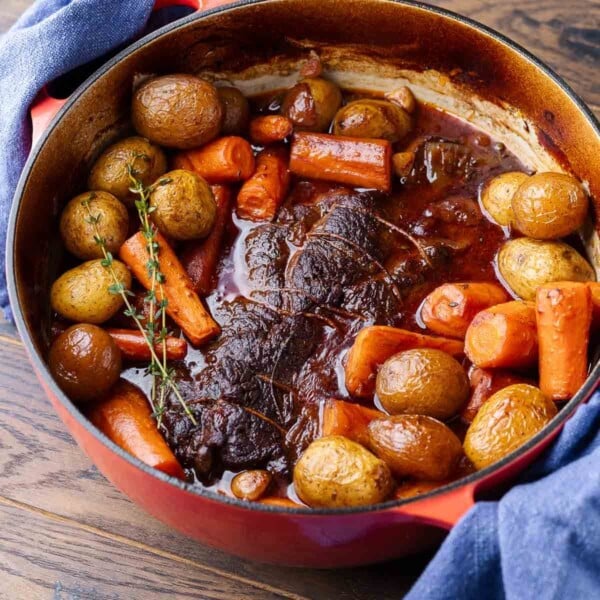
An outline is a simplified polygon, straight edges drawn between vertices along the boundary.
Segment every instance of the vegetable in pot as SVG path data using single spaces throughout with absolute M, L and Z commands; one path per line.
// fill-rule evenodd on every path
M 238 474 L 232 479 L 231 486 L 231 490 L 235 497 L 245 500 L 254 501 L 258 500 L 266 494 L 270 485 L 272 480 L 272 476 L 268 471 L 260 469 L 244 471 Z
M 239 89 L 232 87 L 217 87 L 217 93 L 221 103 L 223 111 L 222 134 L 226 136 L 233 135 L 241 135 L 245 133 L 247 129 L 250 116 L 250 109 L 248 101 Z
M 488 182 L 484 187 L 481 193 L 481 202 L 485 210 L 494 221 L 499 225 L 505 227 L 513 225 L 514 221 L 514 215 L 512 205 L 512 200 L 517 190 L 529 177 L 526 173 L 513 171 L 499 175 Z

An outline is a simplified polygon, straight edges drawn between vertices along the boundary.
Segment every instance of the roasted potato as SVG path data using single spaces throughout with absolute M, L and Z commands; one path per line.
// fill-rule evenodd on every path
M 573 177 L 567 174 L 547 172 L 534 175 L 521 185 L 512 198 L 512 207 L 516 227 L 522 233 L 527 236 L 538 239 L 557 239 L 568 235 L 574 232 L 582 226 L 588 213 L 589 204 L 587 196 L 581 184 Z
M 116 314 L 123 304 L 121 294 L 113 294 L 109 289 L 114 283 L 110 273 L 102 264 L 100 259 L 88 261 L 64 273 L 52 285 L 50 296 L 51 307 L 61 316 L 69 320 L 84 323 L 99 324 L 106 321 Z M 131 275 L 126 266 L 118 260 L 113 260 L 112 267 L 119 280 L 127 290 L 131 287 Z
M 150 196 L 151 218 L 161 232 L 172 239 L 179 240 L 186 240 L 199 239 L 207 236 L 214 224 L 216 216 L 216 203 L 210 186 L 203 178 L 193 172 L 179 169 L 169 172 L 156 183 Z
M 73 401 L 82 403 L 102 397 L 119 379 L 122 364 L 120 351 L 111 337 L 106 331 L 94 325 L 86 324 L 79 324 L 72 326 L 59 335 L 51 345 L 48 358 L 49 366 L 55 380 L 59 386 Z
M 293 477 L 295 489 L 300 499 L 311 507 L 319 507 L 334 508 L 369 505 L 384 501 L 392 492 L 393 480 L 388 466 L 359 444 L 341 436 L 328 436 L 313 441 L 301 456 L 294 469 Z
M 430 416 L 412 415 L 398 415 L 373 421 L 368 425 L 370 449 L 387 464 L 393 473 L 398 476 L 437 481 L 449 478 L 456 470 L 463 451 L 460 439 L 444 424 Z
M 231 480 L 231 490 L 235 497 L 246 500 L 255 501 L 263 497 L 266 493 L 272 480 L 272 475 L 266 470 L 257 469 L 255 470 L 250 470 L 239 473 Z
M 110 193 L 132 208 L 137 197 L 130 189 L 132 185 L 131 176 L 133 176 L 145 186 L 149 185 L 167 170 L 167 161 L 165 155 L 161 149 L 142 137 L 129 137 L 110 146 L 102 153 L 93 166 L 88 181 L 88 187 L 92 190 L 100 190 Z
M 330 81 L 320 78 L 305 78 L 289 90 L 285 96 L 282 105 L 281 112 L 293 122 L 295 130 L 300 131 L 325 132 L 329 130 L 332 121 L 342 102 L 342 95 L 338 86 Z
M 132 106 L 132 121 L 137 132 L 157 144 L 172 148 L 187 149 L 203 145 L 216 137 L 222 129 L 223 109 L 216 88 L 210 83 L 192 75 L 175 74 L 152 78 L 146 81 L 135 91 Z
M 377 395 L 384 408 L 391 414 L 415 414 L 426 415 L 440 419 L 446 419 L 456 414 L 467 401 L 469 390 L 468 378 L 460 363 L 450 355 L 438 349 L 421 348 L 401 352 L 388 359 L 381 367 L 377 375 L 376 384 Z
M 101 191 L 85 193 L 77 196 L 70 201 L 62 212 L 60 222 L 60 231 L 63 242 L 68 251 L 81 260 L 86 260 L 103 257 L 103 250 L 96 241 L 96 236 L 102 237 L 105 241 L 106 248 L 109 252 L 116 253 L 127 237 L 129 221 L 127 209 L 116 197 L 109 193 Z M 90 218 L 98 220 L 95 225 L 90 222 Z
M 217 91 L 223 110 L 223 118 L 221 134 L 227 136 L 244 134 L 248 127 L 250 116 L 250 110 L 248 101 L 241 91 L 234 87 L 218 87 Z
M 464 444 L 464 452 L 477 469 L 482 469 L 498 461 L 515 450 L 536 434 L 558 413 L 553 401 L 544 396 L 538 388 L 525 384 L 516 384 L 499 390 L 483 404 L 466 433 Z
M 544 284 L 559 281 L 595 281 L 595 275 L 591 266 L 577 251 L 567 244 L 556 241 L 540 241 L 527 238 L 519 238 L 506 242 L 501 248 L 498 254 L 497 261 L 499 272 L 510 289 L 519 297 L 524 300 L 533 300 L 538 287 Z
M 416 99 L 411 89 L 407 86 L 401 86 L 401 87 L 386 93 L 384 96 L 386 100 L 398 105 L 402 108 L 409 114 L 414 113 L 417 105 Z
M 361 138 L 370 138 L 385 139 L 391 142 L 396 142 L 404 138 L 412 128 L 412 120 L 406 111 L 397 105 L 385 100 L 361 99 L 352 102 L 341 108 L 335 116 L 333 127 L 333 133 L 337 135 Z
M 524 183 L 529 177 L 525 172 L 507 172 L 495 177 L 486 184 L 482 190 L 481 195 L 481 202 L 485 210 L 494 222 L 501 226 L 505 227 L 512 226 L 514 219 L 514 215 L 511 202 L 513 197 L 520 185 Z

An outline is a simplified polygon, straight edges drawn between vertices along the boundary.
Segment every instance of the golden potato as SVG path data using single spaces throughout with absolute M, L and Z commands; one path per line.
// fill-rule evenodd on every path
M 499 390 L 483 404 L 466 433 L 464 444 L 464 452 L 478 470 L 484 468 L 503 458 L 519 447 L 541 430 L 558 412 L 552 401 L 544 396 L 538 388 L 525 384 L 516 384 Z
M 385 139 L 391 142 L 396 142 L 405 137 L 412 128 L 412 120 L 406 111 L 399 106 L 385 100 L 361 99 L 352 102 L 341 108 L 336 114 L 333 125 L 333 133 L 337 135 L 361 138 L 370 138 Z
M 218 87 L 217 91 L 223 110 L 223 120 L 221 134 L 225 136 L 236 135 L 243 135 L 247 130 L 250 117 L 250 109 L 248 101 L 241 91 L 234 87 Z
M 239 473 L 231 480 L 231 490 L 235 497 L 246 500 L 255 501 L 264 496 L 267 491 L 272 480 L 272 475 L 266 470 L 257 469 L 255 470 L 250 470 Z
M 498 269 L 505 282 L 518 297 L 524 300 L 534 300 L 537 288 L 543 284 L 560 281 L 595 281 L 595 274 L 593 268 L 577 251 L 567 244 L 556 241 L 541 241 L 528 238 L 519 238 L 506 242 L 501 248 L 497 256 Z
M 400 477 L 412 477 L 420 479 L 438 481 L 448 479 L 456 470 L 463 451 L 460 440 L 445 424 L 429 416 L 407 414 L 374 420 L 368 426 L 370 449 L 387 464 L 393 473 Z
M 517 190 L 530 176 L 522 172 L 506 172 L 490 180 L 484 187 L 481 193 L 481 202 L 485 210 L 493 220 L 499 225 L 505 227 L 512 225 L 514 220 L 514 216 L 511 202 L 513 197 Z
M 415 414 L 426 415 L 440 419 L 446 419 L 456 414 L 466 402 L 469 394 L 469 385 L 467 375 L 459 362 L 450 355 L 440 350 L 423 348 L 401 352 L 388 359 L 381 367 L 377 375 L 376 384 L 377 395 L 384 408 L 391 414 Z
M 335 115 L 342 103 L 342 95 L 338 86 L 330 81 L 320 78 L 305 78 L 288 91 L 282 103 L 281 113 L 292 121 L 296 131 L 327 132 Z
M 210 83 L 192 75 L 175 74 L 148 79 L 135 91 L 132 106 L 132 121 L 137 132 L 152 141 L 160 145 L 173 148 L 188 149 L 203 145 L 216 137 L 221 130 L 223 110 L 216 88 Z
M 519 231 L 527 236 L 538 239 L 557 239 L 568 235 L 574 232 L 582 226 L 588 213 L 589 204 L 587 195 L 582 186 L 576 179 L 569 175 L 558 173 L 547 172 L 534 175 L 519 187 L 512 199 L 512 208 L 514 215 L 515 224 Z
M 203 238 L 209 234 L 213 226 L 216 216 L 216 203 L 210 186 L 202 177 L 190 171 L 179 169 L 168 173 L 157 182 L 150 196 L 151 218 L 161 232 L 172 239 L 179 240 L 187 240 Z
M 391 494 L 394 483 L 388 466 L 359 444 L 341 436 L 329 436 L 314 440 L 301 456 L 294 469 L 293 479 L 296 492 L 301 500 L 312 507 L 336 508 L 369 505 L 384 501 Z
M 116 314 L 123 304 L 121 295 L 111 293 L 110 288 L 113 284 L 113 280 L 108 269 L 103 266 L 101 259 L 88 261 L 64 273 L 53 283 L 50 294 L 51 307 L 61 316 L 69 320 L 84 323 L 99 324 L 106 321 Z M 128 290 L 131 286 L 131 275 L 126 266 L 118 260 L 113 260 L 113 269 L 121 283 Z
M 103 238 L 108 251 L 116 253 L 127 237 L 129 222 L 127 210 L 123 204 L 114 196 L 106 192 L 99 191 L 85 193 L 77 196 L 70 201 L 62 212 L 59 226 L 62 239 L 67 250 L 75 256 L 83 260 L 103 257 L 102 249 L 95 239 L 96 234 Z M 98 220 L 94 226 L 90 221 L 90 217 Z
M 109 147 L 102 153 L 93 166 L 88 181 L 88 187 L 92 190 L 100 190 L 110 193 L 132 208 L 138 196 L 130 191 L 132 184 L 130 173 L 145 186 L 149 185 L 167 170 L 167 161 L 165 155 L 161 149 L 142 137 L 130 137 L 119 141 Z

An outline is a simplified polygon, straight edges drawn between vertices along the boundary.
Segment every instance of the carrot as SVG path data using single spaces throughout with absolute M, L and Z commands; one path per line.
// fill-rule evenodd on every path
M 462 420 L 468 423 L 472 422 L 481 407 L 493 394 L 502 389 L 511 385 L 516 384 L 523 383 L 531 385 L 537 385 L 535 381 L 518 375 L 505 370 L 488 370 L 475 367 L 470 370 L 469 376 L 471 392 L 470 398 L 468 402 L 461 412 L 461 416 Z
M 273 506 L 288 508 L 306 508 L 306 505 L 300 504 L 289 499 L 285 498 L 278 497 L 272 496 L 274 497 L 267 497 L 258 501 L 262 504 Z
M 364 445 L 368 442 L 368 435 L 367 426 L 372 420 L 385 417 L 387 415 L 380 411 L 368 408 L 355 403 L 342 401 L 343 400 L 329 399 L 324 406 L 322 421 L 322 436 L 339 435 L 346 437 Z
M 185 479 L 185 475 L 181 466 L 156 427 L 147 398 L 141 390 L 126 380 L 121 379 L 110 392 L 109 396 L 93 406 L 89 412 L 88 417 L 94 425 L 116 444 L 126 451 L 146 464 L 163 472 L 181 479 Z
M 549 398 L 556 400 L 567 400 L 575 394 L 586 380 L 588 368 L 588 347 L 592 313 L 591 290 L 586 284 L 577 282 L 561 282 L 544 285 L 538 288 L 536 296 L 536 311 L 539 345 L 540 390 Z
M 259 153 L 256 160 L 256 170 L 253 176 L 244 183 L 237 196 L 237 213 L 242 218 L 256 221 L 272 219 L 286 196 L 289 186 L 290 178 L 286 151 L 281 146 L 264 150 Z
M 245 139 L 235 136 L 229 136 L 220 138 L 198 149 L 190 150 L 177 154 L 173 160 L 173 167 L 193 171 L 205 179 L 210 184 L 232 183 L 247 180 L 255 171 L 255 161 L 252 147 Z
M 391 189 L 392 164 L 391 159 L 391 145 L 387 140 L 354 138 L 305 132 L 294 134 L 291 147 L 290 169 L 293 174 L 303 177 L 325 180 L 367 188 L 372 188 L 387 192 Z
M 463 355 L 463 343 L 458 340 L 428 336 L 397 328 L 386 326 L 369 326 L 359 332 L 348 355 L 345 367 L 345 381 L 346 387 L 350 394 L 360 397 L 369 397 L 374 393 L 376 373 L 379 366 L 389 358 L 400 351 L 417 348 L 430 348 L 439 349 L 456 356 Z
M 209 235 L 205 239 L 191 242 L 186 246 L 181 255 L 181 261 L 189 276 L 196 292 L 201 296 L 206 296 L 211 292 L 214 286 L 214 277 L 224 235 L 230 214 L 231 194 L 229 188 L 214 185 L 212 188 L 217 208 L 215 223 Z
M 600 283 L 596 282 L 587 282 L 586 284 L 589 288 L 591 293 L 592 309 L 592 328 L 596 330 L 600 328 Z
M 123 360 L 140 361 L 150 360 L 151 354 L 145 337 L 139 330 L 125 329 L 107 329 L 107 331 L 120 349 Z M 182 360 L 187 355 L 187 342 L 183 339 L 172 336 L 167 336 L 165 340 L 166 344 L 166 352 L 168 360 Z M 155 342 L 155 349 L 156 353 L 162 356 L 162 342 Z
M 459 283 L 445 284 L 437 288 L 427 296 L 422 305 L 420 314 L 424 324 L 435 333 L 451 337 L 464 338 L 469 325 L 477 313 L 492 306 L 509 301 L 508 293 L 499 285 L 494 283 L 473 283 Z
M 258 116 L 251 120 L 249 127 L 249 134 L 251 141 L 255 144 L 263 146 L 282 141 L 293 133 L 293 123 L 289 118 L 279 115 Z
M 535 308 L 532 302 L 511 301 L 506 303 L 500 304 L 480 312 L 474 318 L 466 333 L 465 340 L 465 352 L 472 363 L 479 367 L 490 368 L 530 368 L 536 365 L 538 357 L 538 345 Z
M 193 289 L 193 285 L 188 275 L 170 246 L 160 233 L 156 232 L 155 237 L 159 250 L 160 269 L 165 278 L 162 288 L 168 303 L 166 309 L 169 316 L 177 323 L 194 346 L 198 346 L 214 337 L 220 333 L 220 328 L 207 311 Z M 149 259 L 146 240 L 142 232 L 138 232 L 124 243 L 120 250 L 120 257 L 128 265 L 132 272 L 142 285 L 148 289 L 152 288 L 152 281 L 149 275 L 147 266 Z M 162 295 L 159 288 L 156 292 L 158 300 L 162 300 Z

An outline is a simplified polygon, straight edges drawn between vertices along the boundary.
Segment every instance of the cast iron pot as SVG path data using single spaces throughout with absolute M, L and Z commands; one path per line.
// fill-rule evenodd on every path
M 10 298 L 18 328 L 38 377 L 56 410 L 81 447 L 110 481 L 151 514 L 198 541 L 247 558 L 281 564 L 326 567 L 364 564 L 413 553 L 439 542 L 445 533 L 474 504 L 474 498 L 503 489 L 551 443 L 567 419 L 592 394 L 600 373 L 600 366 L 594 368 L 584 386 L 547 427 L 524 446 L 495 465 L 417 499 L 391 502 L 371 507 L 333 510 L 309 510 L 250 504 L 193 487 L 150 468 L 117 447 L 87 421 L 53 381 L 45 362 L 50 313 L 48 295 L 62 252 L 58 238 L 57 216 L 67 199 L 84 188 L 85 175 L 93 159 L 105 145 L 127 131 L 133 77 L 137 74 L 168 72 L 212 72 L 215 78 L 230 80 L 250 94 L 283 87 L 295 80 L 299 59 L 311 46 L 318 49 L 330 77 L 347 87 L 384 91 L 408 82 L 419 99 L 428 101 L 477 125 L 508 145 L 531 169 L 568 169 L 588 184 L 591 194 L 600 199 L 600 130 L 592 114 L 561 79 L 518 46 L 482 26 L 450 13 L 421 4 L 388 0 L 268 0 L 224 5 L 223 0 L 212 0 L 209 6 L 134 43 L 87 80 L 66 103 L 48 98 L 33 111 L 35 135 L 40 135 L 53 114 L 60 109 L 35 145 L 18 186 L 10 218 L 7 259 Z M 582 233 L 593 264 L 598 265 L 596 228 L 591 222 Z M 161 0 L 160 5 L 184 4 L 196 7 L 196 0 Z

